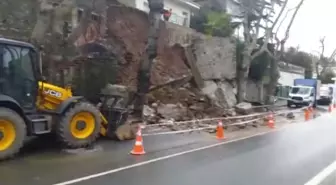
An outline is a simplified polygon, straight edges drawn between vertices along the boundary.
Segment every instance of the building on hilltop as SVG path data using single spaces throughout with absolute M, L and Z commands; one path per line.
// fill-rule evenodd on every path
M 172 10 L 172 14 L 169 20 L 169 22 L 177 24 L 182 26 L 189 27 L 190 25 L 190 18 L 194 11 L 200 9 L 200 5 L 194 2 L 186 0 L 164 0 L 164 9 L 167 10 Z M 148 13 L 149 11 L 148 1 L 146 0 L 118 0 L 119 2 L 128 6 L 133 7 Z

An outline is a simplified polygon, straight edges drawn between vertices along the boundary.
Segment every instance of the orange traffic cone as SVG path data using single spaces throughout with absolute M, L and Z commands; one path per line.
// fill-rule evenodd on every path
M 267 124 L 269 128 L 274 129 L 275 127 L 274 119 L 273 114 L 270 114 L 268 117 L 268 123 Z
M 219 121 L 218 122 L 218 123 L 216 131 L 216 138 L 219 139 L 224 139 L 225 137 L 224 138 L 224 133 L 223 124 L 221 120 Z
M 139 127 L 136 135 L 136 139 L 135 144 L 132 151 L 130 153 L 134 155 L 141 155 L 145 154 L 144 148 L 143 145 L 143 141 L 141 131 L 141 127 Z
M 305 122 L 306 120 L 307 122 L 310 118 L 310 110 L 308 109 L 304 109 Z

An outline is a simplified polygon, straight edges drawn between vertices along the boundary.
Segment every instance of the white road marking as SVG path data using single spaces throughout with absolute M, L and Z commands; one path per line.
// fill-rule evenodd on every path
M 322 171 L 310 180 L 305 184 L 303 185 L 317 185 L 319 184 L 333 172 L 336 170 L 336 161 L 335 161 L 327 167 Z
M 190 153 L 207 149 L 219 146 L 226 144 L 235 142 L 247 139 L 254 137 L 263 135 L 277 131 L 278 131 L 283 129 L 287 127 L 283 127 L 279 129 L 270 130 L 266 132 L 263 132 L 249 136 L 222 142 L 202 147 L 185 151 L 165 156 L 156 158 L 142 162 L 122 167 L 102 172 L 90 175 L 75 179 L 59 183 L 52 185 L 67 185 L 74 184 L 80 182 L 89 180 L 95 178 L 111 174 L 121 171 L 152 163 L 163 160 L 183 155 Z

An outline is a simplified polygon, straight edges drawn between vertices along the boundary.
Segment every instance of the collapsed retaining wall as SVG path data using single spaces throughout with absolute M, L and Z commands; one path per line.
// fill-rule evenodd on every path
M 159 43 L 158 56 L 153 66 L 151 82 L 153 86 L 159 86 L 185 77 L 192 76 L 201 92 L 206 95 L 212 100 L 215 105 L 225 108 L 230 108 L 236 104 L 236 89 L 235 78 L 236 74 L 235 45 L 230 38 L 209 37 L 196 32 L 194 30 L 174 24 L 162 22 Z M 108 7 L 106 12 L 107 18 L 106 26 L 107 30 L 105 35 L 101 35 L 101 32 L 96 30 L 99 26 L 90 23 L 73 44 L 75 48 L 81 56 L 86 56 L 89 51 L 82 50 L 87 44 L 96 43 L 103 46 L 108 49 L 113 56 L 113 64 L 118 63 L 119 67 L 116 81 L 120 84 L 129 86 L 134 88 L 136 84 L 137 71 L 145 49 L 149 24 L 147 14 L 139 10 L 115 4 Z M 7 20 L 1 24 L 8 28 L 0 28 L 0 34 L 6 37 L 16 38 L 22 40 L 27 40 L 30 32 L 36 21 L 33 15 L 27 13 L 31 11 L 22 11 L 22 9 L 32 9 L 37 6 L 32 2 L 28 1 L 15 7 L 10 7 L 13 16 L 9 16 Z M 18 28 L 14 36 L 8 29 L 13 29 Z M 190 51 L 188 58 L 186 55 L 186 50 Z M 23 15 L 27 15 L 27 19 L 22 19 Z M 7 0 L 1 3 L 7 3 L 10 1 Z M 26 24 L 31 26 L 21 26 Z

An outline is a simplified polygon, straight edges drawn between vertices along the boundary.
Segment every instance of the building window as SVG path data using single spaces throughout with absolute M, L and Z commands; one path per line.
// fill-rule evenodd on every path
M 91 20 L 95 21 L 96 22 L 100 22 L 100 15 L 99 15 L 95 13 L 91 13 Z
M 77 23 L 78 23 L 80 22 L 84 15 L 84 9 L 80 8 L 77 10 Z M 101 16 L 99 14 L 92 12 L 91 15 L 91 20 L 99 23 L 101 20 Z
M 172 13 L 171 17 L 169 18 L 169 22 L 171 22 L 177 24 L 178 24 L 178 15 L 176 13 Z
M 183 17 L 183 26 L 189 26 L 187 25 L 188 23 L 187 24 L 188 20 L 188 13 L 183 11 L 182 13 Z
M 79 23 L 81 19 L 83 16 L 84 10 L 80 8 L 77 10 L 77 22 Z

